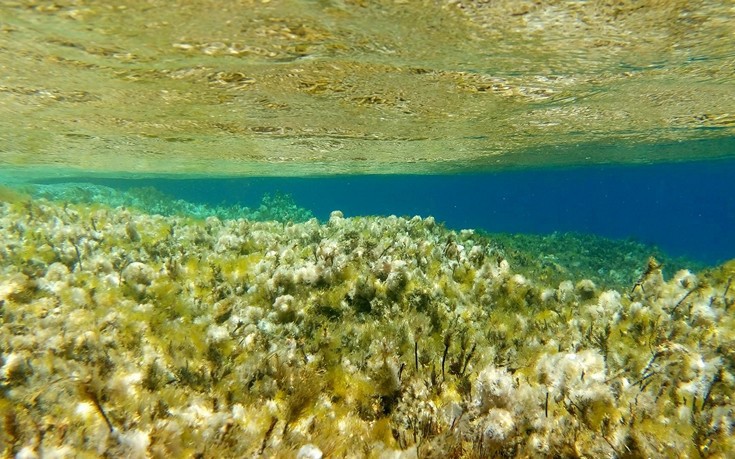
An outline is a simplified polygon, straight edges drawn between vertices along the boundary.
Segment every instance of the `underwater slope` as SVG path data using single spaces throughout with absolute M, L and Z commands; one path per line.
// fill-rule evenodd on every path
M 626 457 L 721 456 L 733 451 L 735 344 L 733 263 L 697 275 L 683 269 L 666 280 L 652 258 L 634 282 L 618 290 L 600 288 L 588 279 L 570 277 L 553 285 L 516 271 L 492 240 L 469 231 L 451 232 L 427 218 L 345 218 L 335 211 L 327 222 L 290 223 L 168 217 L 101 205 L 52 203 L 5 193 L 0 209 L 0 317 L 2 446 L 5 455 L 35 456 L 218 457 L 385 457 Z

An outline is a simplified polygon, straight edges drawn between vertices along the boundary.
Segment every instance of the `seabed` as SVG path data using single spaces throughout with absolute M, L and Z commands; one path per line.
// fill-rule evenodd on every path
M 560 235 L 544 239 L 452 230 L 428 217 L 350 217 L 337 210 L 320 222 L 278 197 L 251 212 L 162 203 L 156 195 L 134 202 L 79 186 L 68 196 L 40 188 L 27 192 L 0 187 L 0 455 L 19 459 L 107 457 L 140 458 L 610 458 L 735 457 L 735 260 L 713 269 L 674 260 L 639 245 Z M 430 1 L 196 0 L 0 0 L 0 183 L 12 186 L 85 177 L 115 179 L 196 179 L 474 173 L 533 168 L 731 160 L 735 155 L 735 9 L 732 1 L 434 0 Z M 710 195 L 689 192 L 714 178 L 710 171 L 686 180 L 674 176 L 681 207 L 717 209 L 717 255 L 732 256 L 731 187 Z M 655 176 L 630 209 L 631 221 L 657 203 Z M 544 252 L 547 246 L 559 247 L 557 257 Z M 629 209 L 612 198 L 605 205 Z
M 469 231 L 450 231 L 430 218 L 377 217 L 347 218 L 335 210 L 327 222 L 266 221 L 155 215 L 128 207 L 53 201 L 4 190 L 0 207 L 0 332 L 1 446 L 6 457 L 300 457 L 424 458 L 429 457 L 726 457 L 734 451 L 735 394 L 735 262 L 697 273 L 682 269 L 665 279 L 660 262 L 652 258 L 629 277 L 627 285 L 610 288 L 567 272 L 565 280 L 519 272 L 504 249 L 489 236 Z

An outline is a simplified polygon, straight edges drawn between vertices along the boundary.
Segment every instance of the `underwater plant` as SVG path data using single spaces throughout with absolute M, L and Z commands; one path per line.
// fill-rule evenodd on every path
M 170 196 L 153 187 L 135 187 L 122 191 L 107 186 L 90 183 L 72 183 L 65 183 L 25 185 L 25 189 L 34 199 L 58 200 L 69 203 L 103 204 L 110 207 L 130 207 L 147 213 L 168 216 L 189 216 L 200 220 L 212 216 L 222 219 L 236 219 L 240 218 L 257 221 L 304 222 L 315 217 L 308 209 L 298 206 L 290 194 L 277 192 L 264 194 L 258 207 L 253 209 L 238 204 L 213 206 L 201 203 L 197 204 Z
M 0 446 L 5 456 L 25 457 L 398 457 L 724 457 L 734 451 L 735 327 L 735 263 L 698 273 L 682 270 L 667 278 L 656 260 L 639 267 L 630 284 L 617 290 L 573 275 L 555 284 L 515 270 L 502 245 L 475 231 L 450 231 L 429 218 L 374 217 L 346 218 L 336 210 L 327 221 L 288 222 L 154 215 L 135 209 L 85 203 L 62 203 L 15 194 L 0 205 L 0 420 Z M 302 214 L 289 207 L 271 217 Z

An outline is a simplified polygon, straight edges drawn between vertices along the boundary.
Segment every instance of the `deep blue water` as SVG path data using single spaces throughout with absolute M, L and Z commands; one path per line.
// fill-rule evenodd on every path
M 657 246 L 672 255 L 681 256 L 708 263 L 716 263 L 735 257 L 735 160 L 630 166 L 607 166 L 520 170 L 490 173 L 451 175 L 351 176 L 309 178 L 284 178 L 95 180 L 95 182 L 119 188 L 153 186 L 166 193 L 189 201 L 212 204 L 235 203 L 257 207 L 263 194 L 279 191 L 291 194 L 299 205 L 309 209 L 322 221 L 335 209 L 342 210 L 346 216 L 367 215 L 432 215 L 453 229 L 478 228 L 493 232 L 547 233 L 573 231 L 620 239 L 634 239 Z

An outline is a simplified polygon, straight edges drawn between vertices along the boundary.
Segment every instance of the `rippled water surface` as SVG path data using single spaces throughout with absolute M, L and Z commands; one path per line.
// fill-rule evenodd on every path
M 0 457 L 202 457 L 386 458 L 575 457 L 625 458 L 732 457 L 735 446 L 735 91 L 735 3 L 731 0 L 491 0 L 117 0 L 0 0 Z
M 493 2 L 441 1 L 292 1 L 125 0 L 114 2 L 83 0 L 11 0 L 0 3 L 0 161 L 6 172 L 47 175 L 74 172 L 289 175 L 374 172 L 437 172 L 530 165 L 670 161 L 733 156 L 732 139 L 735 132 L 735 5 L 724 1 L 537 2 L 512 0 Z M 700 140 L 726 141 L 727 148 L 710 148 Z

